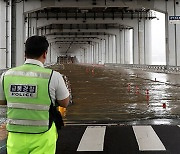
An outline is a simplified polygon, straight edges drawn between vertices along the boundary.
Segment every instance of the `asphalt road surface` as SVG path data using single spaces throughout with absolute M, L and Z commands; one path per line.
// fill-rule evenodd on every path
M 117 125 L 107 126 L 104 125 L 100 126 L 95 126 L 67 126 L 60 131 L 59 138 L 57 145 L 57 154 L 72 154 L 76 153 L 79 154 L 86 153 L 90 153 L 94 154 L 94 153 L 117 154 L 139 154 L 143 153 L 148 154 L 180 154 L 180 127 L 175 125 L 174 126 L 170 125 L 151 125 L 121 126 Z

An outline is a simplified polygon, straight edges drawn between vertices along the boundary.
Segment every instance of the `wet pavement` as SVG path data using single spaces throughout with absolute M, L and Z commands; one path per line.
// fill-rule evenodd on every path
M 52 68 L 67 76 L 71 84 L 73 99 L 74 103 L 67 108 L 64 113 L 64 120 L 68 123 L 111 123 L 115 122 L 122 123 L 137 123 L 145 121 L 152 124 L 152 119 L 156 119 L 157 123 L 173 124 L 173 120 L 176 124 L 179 122 L 180 108 L 179 110 L 180 102 L 180 75 L 176 74 L 170 74 L 150 72 L 144 71 L 137 69 L 127 69 L 120 67 L 105 67 L 102 65 L 86 65 L 67 64 L 63 65 L 54 65 Z M 0 124 L 5 122 L 5 108 L 1 106 L 0 109 Z M 160 120 L 165 119 L 167 120 Z
M 150 72 L 144 71 L 137 69 L 127 69 L 120 67 L 106 67 L 102 65 L 86 65 L 67 64 L 63 65 L 54 65 L 52 68 L 67 76 L 71 84 L 73 99 L 74 103 L 67 108 L 64 113 L 64 120 L 68 123 L 110 123 L 114 122 L 125 123 L 137 123 L 145 121 L 149 123 L 153 123 L 153 119 L 156 119 L 156 123 L 163 124 L 173 124 L 173 120 L 176 125 L 179 121 L 180 109 L 179 110 L 180 102 L 180 75 L 176 74 L 171 74 Z M 0 109 L 0 124 L 5 123 L 5 108 L 1 106 Z
M 125 69 L 120 67 L 116 68 L 109 67 L 105 67 L 102 65 L 96 65 L 92 66 L 84 65 L 71 65 L 66 64 L 64 67 L 60 66 L 54 66 L 53 69 L 57 70 L 61 73 L 65 74 L 69 78 L 71 85 L 73 97 L 74 104 L 70 105 L 66 111 L 64 119 L 65 119 L 66 123 L 124 123 L 132 124 L 137 123 L 141 121 L 147 121 L 147 123 L 170 124 L 176 123 L 175 124 L 179 123 L 179 118 L 180 112 L 179 108 L 180 102 L 180 75 L 174 74 L 157 73 L 138 70 L 132 69 Z M 157 120 L 155 123 L 153 119 Z

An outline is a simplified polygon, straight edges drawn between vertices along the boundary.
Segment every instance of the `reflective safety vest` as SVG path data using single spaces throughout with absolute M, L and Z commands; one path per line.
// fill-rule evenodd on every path
M 7 130 L 11 132 L 30 133 L 42 133 L 48 131 L 50 128 L 50 118 L 49 111 L 51 103 L 51 98 L 49 92 L 49 84 L 52 74 L 52 70 L 41 67 L 37 65 L 31 64 L 24 64 L 24 65 L 10 69 L 5 73 L 3 81 L 4 87 L 5 96 L 7 101 Z

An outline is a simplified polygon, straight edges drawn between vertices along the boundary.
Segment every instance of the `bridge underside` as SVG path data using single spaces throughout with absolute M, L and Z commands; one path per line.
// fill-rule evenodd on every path
M 60 56 L 67 56 L 76 57 L 80 63 L 85 63 L 102 64 L 106 63 L 151 65 L 152 61 L 152 40 L 154 36 L 151 35 L 151 21 L 155 20 L 156 16 L 152 10 L 156 10 L 165 13 L 166 19 L 166 39 L 166 64 L 173 66 L 180 66 L 180 48 L 179 37 L 180 27 L 176 24 L 169 24 L 168 17 L 180 13 L 179 2 L 159 0 L 158 2 L 154 0 L 134 0 L 128 1 L 118 0 L 89 0 L 85 1 L 77 0 L 71 0 L 67 1 L 59 0 L 21 0 L 7 0 L 0 2 L 0 18 L 2 22 L 0 24 L 0 31 L 1 35 L 0 40 L 0 67 L 5 68 L 19 65 L 24 62 L 24 43 L 27 38 L 33 35 L 45 35 L 47 38 L 50 44 L 47 63 L 57 62 L 57 58 Z

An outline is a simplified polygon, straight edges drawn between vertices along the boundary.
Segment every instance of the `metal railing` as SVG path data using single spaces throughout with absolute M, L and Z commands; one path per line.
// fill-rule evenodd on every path
M 121 67 L 136 69 L 146 70 L 148 71 L 152 71 L 166 73 L 175 73 L 179 74 L 180 72 L 180 66 L 175 66 L 159 65 L 147 65 L 131 64 L 120 64 L 106 63 L 105 66 L 114 67 L 116 68 Z

